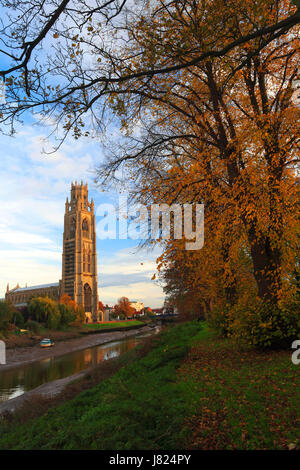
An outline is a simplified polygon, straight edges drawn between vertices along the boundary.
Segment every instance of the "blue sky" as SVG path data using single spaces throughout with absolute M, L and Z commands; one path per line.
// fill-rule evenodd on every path
M 95 176 L 94 171 L 95 166 L 103 157 L 102 147 L 99 142 L 83 139 L 75 140 L 70 137 L 56 153 L 48 155 L 42 152 L 46 144 L 45 140 L 50 130 L 28 118 L 23 125 L 19 124 L 15 138 L 0 134 L 1 157 L 0 162 L 0 194 L 1 208 L 0 231 L 0 297 L 4 296 L 7 283 L 13 288 L 18 282 L 21 286 L 57 282 L 61 277 L 61 264 L 63 221 L 65 200 L 69 194 L 71 182 L 77 180 L 87 182 L 89 187 L 89 197 L 94 199 L 96 209 L 102 202 L 115 202 L 119 195 L 112 193 L 105 193 L 96 187 L 93 181 Z M 161 254 L 159 248 L 151 252 L 137 250 L 137 240 L 101 240 L 97 238 L 99 296 L 103 303 L 114 304 L 120 296 L 126 296 L 133 300 L 139 300 L 154 308 L 162 305 L 164 297 L 162 289 L 151 279 L 156 269 L 155 259 Z

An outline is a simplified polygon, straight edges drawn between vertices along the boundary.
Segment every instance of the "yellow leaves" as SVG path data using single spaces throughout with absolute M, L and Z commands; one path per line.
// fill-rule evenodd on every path
M 164 178 L 153 177 L 147 157 L 130 167 L 131 175 L 138 174 L 144 178 L 140 190 L 141 197 L 169 203 L 177 197 L 180 204 L 195 199 L 206 202 L 209 208 L 205 215 L 206 238 L 204 250 L 193 255 L 187 255 L 180 241 L 173 241 L 165 246 L 173 249 L 157 260 L 159 272 L 169 263 L 173 266 L 166 274 L 175 274 L 178 288 L 198 289 L 198 293 L 192 292 L 195 298 L 209 296 L 215 300 L 222 287 L 228 287 L 235 274 L 244 289 L 253 282 L 253 273 L 249 267 L 251 263 L 251 247 L 248 238 L 250 225 L 255 222 L 256 242 L 268 234 L 274 244 L 280 244 L 281 228 L 284 232 L 285 249 L 289 254 L 284 254 L 285 264 L 287 259 L 291 270 L 293 257 L 290 246 L 294 246 L 296 218 L 293 213 L 295 194 L 295 174 L 284 168 L 280 187 L 272 179 L 285 155 L 294 158 L 287 144 L 295 137 L 295 119 L 292 112 L 269 113 L 262 110 L 263 106 L 257 74 L 266 74 L 268 92 L 275 93 L 277 84 L 282 82 L 280 68 L 285 62 L 280 57 L 283 51 L 277 50 L 268 57 L 270 50 L 267 46 L 262 53 L 263 59 L 255 72 L 251 60 L 249 78 L 255 81 L 251 95 L 245 84 L 244 69 L 240 70 L 230 82 L 230 86 L 223 86 L 230 71 L 234 69 L 243 53 L 253 48 L 252 40 L 227 56 L 225 61 L 213 61 L 214 90 L 208 83 L 208 76 L 204 66 L 150 78 L 148 89 L 144 78 L 133 83 L 133 87 L 154 96 L 153 100 L 141 102 L 128 92 L 128 83 L 121 85 L 122 99 L 112 93 L 106 100 L 122 119 L 122 127 L 126 130 L 129 115 L 138 115 L 152 123 L 157 135 L 182 136 L 172 140 L 168 154 L 155 163 L 155 168 Z M 208 2 L 207 11 L 197 13 L 197 21 L 193 25 L 185 12 L 175 11 L 175 16 L 170 15 L 163 7 L 151 24 L 144 17 L 136 26 L 136 31 L 130 33 L 130 45 L 125 51 L 125 56 L 134 41 L 127 70 L 139 71 L 157 64 L 167 64 L 174 60 L 174 53 L 185 52 L 184 60 L 190 60 L 194 55 L 193 50 L 200 52 L 213 44 L 217 47 L 226 45 L 226 27 L 230 33 L 229 42 L 234 34 L 246 33 L 252 29 L 254 24 L 269 23 L 271 18 L 267 7 L 263 8 L 263 2 L 254 2 L 257 11 L 252 11 L 253 2 L 238 0 L 232 1 L 224 22 L 223 2 Z M 266 153 L 270 148 L 274 155 L 267 160 Z M 285 72 L 288 80 L 290 72 L 288 66 Z M 278 214 L 282 214 L 282 221 L 278 222 Z M 222 23 L 222 30 L 214 26 Z M 276 144 L 281 150 L 276 154 Z M 87 31 L 94 31 L 91 24 Z M 252 105 L 257 102 L 258 111 Z M 242 31 L 235 30 L 237 24 Z M 226 137 L 221 138 L 222 131 Z
M 270 328 L 272 327 L 272 323 L 270 322 L 268 323 L 264 322 L 266 323 L 260 323 L 259 326 L 264 329 Z
M 59 37 L 58 33 L 54 33 L 53 36 L 53 38 L 57 39 Z

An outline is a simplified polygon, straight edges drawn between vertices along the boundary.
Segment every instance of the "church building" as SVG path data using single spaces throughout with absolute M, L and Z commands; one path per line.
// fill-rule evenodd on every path
M 43 297 L 47 296 L 57 301 L 63 294 L 67 294 L 75 301 L 77 305 L 83 307 L 86 315 L 86 320 L 90 322 L 99 320 L 98 309 L 97 259 L 94 205 L 93 200 L 89 203 L 88 196 L 88 189 L 87 185 L 74 183 L 71 186 L 71 193 L 70 202 L 67 197 L 65 206 L 63 242 L 62 267 L 62 279 L 57 283 L 22 288 L 18 285 L 14 288 L 10 290 L 8 285 L 5 299 L 10 301 L 17 307 L 25 307 L 32 297 Z

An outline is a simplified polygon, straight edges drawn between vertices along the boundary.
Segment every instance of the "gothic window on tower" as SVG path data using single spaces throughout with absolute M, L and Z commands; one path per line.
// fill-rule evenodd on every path
M 84 304 L 85 312 L 91 312 L 92 310 L 92 291 L 90 286 L 86 283 L 84 286 Z
M 89 237 L 89 225 L 87 219 L 84 219 L 82 225 L 83 236 L 87 238 Z
M 91 272 L 91 256 L 92 255 L 88 254 L 88 272 Z

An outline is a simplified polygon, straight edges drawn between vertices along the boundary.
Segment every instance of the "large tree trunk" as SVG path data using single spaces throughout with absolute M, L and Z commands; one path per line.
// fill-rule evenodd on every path
M 279 298 L 279 294 L 281 287 L 281 254 L 280 249 L 276 246 L 271 246 L 269 237 L 260 237 L 254 230 L 252 226 L 248 232 L 248 234 L 254 270 L 254 276 L 257 284 L 259 297 L 263 300 L 276 304 Z

